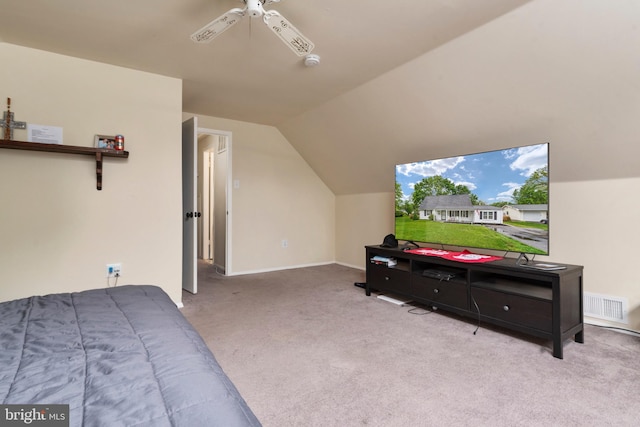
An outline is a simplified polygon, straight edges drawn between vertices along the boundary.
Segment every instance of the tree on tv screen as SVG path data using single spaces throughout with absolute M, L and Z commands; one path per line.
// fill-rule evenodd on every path
M 548 170 L 546 166 L 545 167 L 538 169 L 532 173 L 523 186 L 513 192 L 513 196 L 514 204 L 548 204 Z

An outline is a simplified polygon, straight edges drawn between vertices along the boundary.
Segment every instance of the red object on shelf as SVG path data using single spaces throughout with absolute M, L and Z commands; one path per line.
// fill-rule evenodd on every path
M 461 252 L 457 252 L 442 250 L 427 248 L 419 248 L 406 250 L 403 252 L 421 255 L 430 256 L 434 256 L 454 261 L 469 263 L 483 263 L 503 259 L 502 257 L 478 254 L 471 253 L 467 249 Z

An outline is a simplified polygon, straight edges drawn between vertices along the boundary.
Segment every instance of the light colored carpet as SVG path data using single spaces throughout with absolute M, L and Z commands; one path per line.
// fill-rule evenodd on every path
M 321 266 L 242 276 L 226 277 L 216 274 L 212 267 L 202 263 L 199 267 L 199 291 L 197 295 L 183 294 L 184 314 L 201 334 L 225 371 L 230 377 L 264 426 L 632 426 L 640 425 L 640 338 L 588 325 L 585 331 L 585 344 L 566 341 L 563 360 L 552 357 L 550 342 L 482 324 L 475 336 L 476 324 L 473 319 L 407 306 L 401 307 L 366 294 L 352 283 L 365 281 L 363 271 L 336 265 Z

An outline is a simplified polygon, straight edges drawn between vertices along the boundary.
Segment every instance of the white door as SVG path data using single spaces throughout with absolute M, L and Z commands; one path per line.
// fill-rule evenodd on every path
M 183 226 L 183 263 L 182 288 L 195 295 L 197 292 L 197 219 L 199 214 L 197 211 L 197 189 L 196 185 L 197 173 L 196 165 L 197 157 L 197 118 L 193 117 L 183 122 L 182 129 L 182 160 L 183 214 L 182 218 Z

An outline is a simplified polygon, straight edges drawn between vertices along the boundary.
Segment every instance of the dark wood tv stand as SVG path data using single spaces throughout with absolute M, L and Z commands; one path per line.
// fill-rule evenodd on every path
M 576 342 L 584 344 L 583 299 L 583 266 L 565 265 L 566 269 L 550 271 L 537 270 L 518 266 L 515 259 L 508 258 L 484 263 L 467 263 L 452 261 L 443 258 L 407 253 L 400 249 L 366 245 L 366 277 L 365 292 L 368 297 L 373 289 L 410 298 L 417 302 L 485 322 L 553 341 L 553 357 L 563 359 L 563 341 L 573 336 Z M 423 276 L 423 272 L 429 269 L 445 270 L 456 275 L 447 281 Z M 396 259 L 397 265 L 390 267 L 370 262 L 375 255 Z

